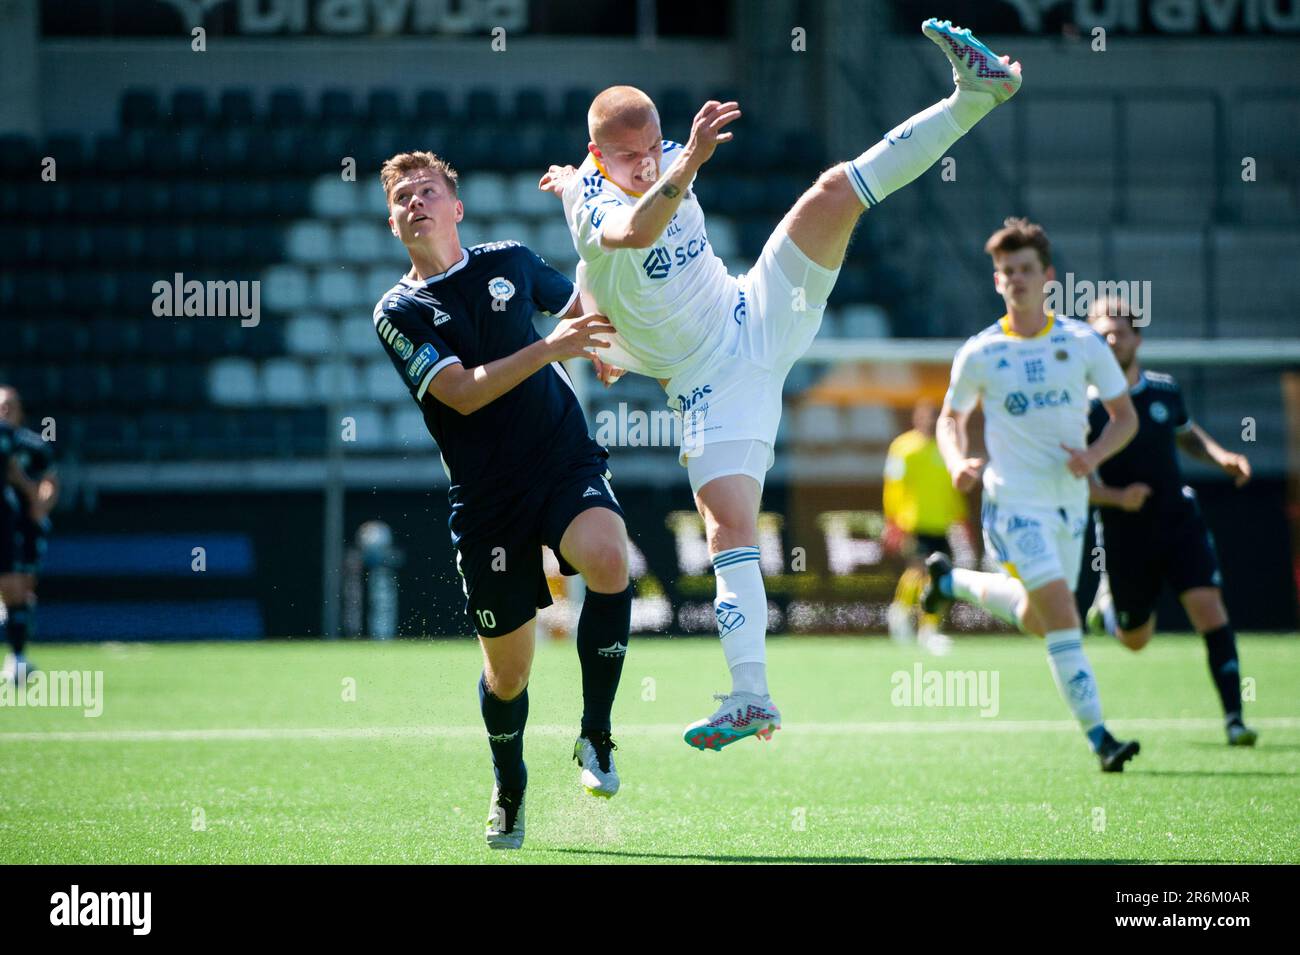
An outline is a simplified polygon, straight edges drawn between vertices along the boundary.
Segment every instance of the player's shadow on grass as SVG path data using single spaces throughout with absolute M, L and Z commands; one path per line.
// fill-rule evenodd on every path
M 1265 778 L 1280 777 L 1298 777 L 1300 773 L 1294 772 L 1273 772 L 1253 770 L 1239 771 L 1183 770 L 1136 770 L 1130 775 L 1145 777 L 1151 776 L 1166 777 L 1204 777 L 1208 776 L 1219 777 L 1261 777 Z
M 1022 858 L 990 858 L 974 859 L 950 857 L 878 857 L 856 856 L 726 855 L 703 853 L 640 852 L 600 849 L 584 849 L 556 847 L 544 851 L 589 856 L 611 856 L 633 859 L 694 862 L 852 865 L 857 864 L 938 864 L 971 865 L 1001 864 L 1014 865 L 1149 865 L 1155 863 L 1236 864 L 1243 860 L 1217 859 L 1200 859 L 1064 858 L 1030 859 Z

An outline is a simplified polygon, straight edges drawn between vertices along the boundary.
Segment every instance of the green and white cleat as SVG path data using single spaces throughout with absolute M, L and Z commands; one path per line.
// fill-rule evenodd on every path
M 525 834 L 524 791 L 514 792 L 502 791 L 494 783 L 485 832 L 486 842 L 491 849 L 521 849 Z
M 711 717 L 693 723 L 684 730 L 683 739 L 696 749 L 717 751 L 743 738 L 755 736 L 764 741 L 770 740 L 774 732 L 781 728 L 781 714 L 769 697 L 747 692 L 736 692 L 729 695 L 714 694 L 714 699 L 722 703 Z
M 608 731 L 590 731 L 578 737 L 574 745 L 573 759 L 581 766 L 580 781 L 587 794 L 601 798 L 612 798 L 619 790 L 621 782 L 612 757 L 612 751 L 617 748 Z
M 1020 62 L 1010 63 L 1010 56 L 998 56 L 967 29 L 955 27 L 950 21 L 931 18 L 922 23 L 922 32 L 944 51 L 952 66 L 954 81 L 958 89 L 990 93 L 999 105 L 1015 95 L 1022 83 Z

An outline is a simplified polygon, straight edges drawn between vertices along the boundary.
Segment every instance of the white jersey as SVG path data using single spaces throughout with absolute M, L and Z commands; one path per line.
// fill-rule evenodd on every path
M 564 212 L 580 260 L 576 278 L 585 302 L 609 318 L 617 331 L 613 347 L 600 353 L 604 361 L 657 379 L 669 379 L 707 363 L 720 349 L 725 329 L 740 301 L 737 283 L 708 243 L 703 212 L 692 188 L 688 188 L 675 215 L 653 247 L 646 249 L 605 249 L 600 242 L 601 228 L 610 209 L 634 206 L 638 199 L 611 182 L 590 154 L 563 191 Z M 660 171 L 661 177 L 682 154 L 682 145 L 664 140 Z
M 1111 400 L 1128 390 L 1125 376 L 1104 340 L 1084 322 L 1050 315 L 1044 330 L 1030 339 L 1011 332 L 1007 317 L 964 342 L 953 363 L 947 403 L 958 412 L 970 411 L 981 400 L 985 419 L 985 439 L 989 460 L 983 479 L 986 500 L 999 504 L 1044 507 L 1087 508 L 1087 479 L 1074 477 L 1067 468 L 1068 454 L 1060 445 L 1083 449 L 1087 446 L 1088 416 L 1088 386 L 1092 385 L 1103 400 Z

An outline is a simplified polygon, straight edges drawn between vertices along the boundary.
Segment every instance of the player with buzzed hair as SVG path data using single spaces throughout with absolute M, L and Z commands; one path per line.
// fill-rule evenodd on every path
M 1090 326 L 1107 341 L 1126 377 L 1139 422 L 1137 437 L 1124 449 L 1103 463 L 1091 480 L 1090 499 L 1094 506 L 1098 542 L 1105 550 L 1105 571 L 1087 620 L 1090 631 L 1109 633 L 1134 652 L 1142 649 L 1154 635 L 1156 602 L 1166 581 L 1173 587 L 1191 622 L 1205 642 L 1210 672 L 1223 708 L 1228 744 L 1235 746 L 1254 746 L 1258 733 L 1244 723 L 1237 641 L 1222 598 L 1222 578 L 1213 539 L 1192 489 L 1184 484 L 1178 460 L 1178 450 L 1218 467 L 1240 488 L 1252 477 L 1247 456 L 1226 450 L 1190 418 L 1180 387 L 1172 376 L 1144 369 L 1137 356 L 1143 338 L 1133 324 L 1129 305 L 1121 298 L 1109 296 L 1094 302 L 1089 317 Z M 1095 400 L 1090 412 L 1094 431 L 1104 418 L 1104 411 Z
M 576 275 L 586 304 L 607 316 L 617 331 L 612 348 L 599 359 L 606 384 L 626 369 L 659 380 L 684 424 L 679 460 L 686 467 L 698 511 L 703 518 L 716 580 L 715 615 L 732 687 L 713 714 L 686 727 L 684 741 L 700 750 L 717 750 L 745 737 L 769 738 L 782 722 L 768 689 L 765 646 L 768 604 L 759 564 L 757 517 L 781 414 L 783 381 L 815 337 L 853 232 L 862 215 L 925 172 L 955 142 L 1021 86 L 1020 64 L 999 56 L 965 30 L 932 18 L 922 25 L 923 34 L 941 48 L 951 64 L 956 88 L 950 96 L 908 119 L 856 158 L 826 170 L 784 216 L 747 275 L 733 278 L 710 244 L 693 180 L 720 145 L 732 140 L 731 125 L 742 115 L 737 102 L 708 101 L 698 112 L 685 145 L 664 139 L 654 102 L 636 87 L 612 86 L 599 94 L 589 109 L 587 154 L 580 167 L 552 166 L 538 186 L 560 198 L 581 261 Z

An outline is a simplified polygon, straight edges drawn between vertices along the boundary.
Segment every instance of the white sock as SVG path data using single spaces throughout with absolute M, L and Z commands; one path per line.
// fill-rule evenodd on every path
M 1107 577 L 1102 575 L 1098 592 L 1095 599 L 1095 603 L 1101 614 L 1105 628 L 1108 634 L 1118 639 L 1119 631 L 1117 616 Z
M 908 119 L 859 157 L 845 164 L 849 180 L 862 203 L 869 208 L 915 179 L 942 157 L 943 153 L 997 104 L 992 94 L 978 91 L 956 90 L 952 95 Z
M 1081 628 L 1048 632 L 1044 637 L 1050 667 L 1060 695 L 1086 732 L 1099 726 L 1103 723 L 1101 703 L 1092 668 L 1083 650 Z
M 1000 574 L 974 571 L 955 567 L 951 573 L 954 597 L 978 605 L 1004 622 L 1021 629 L 1020 611 L 1028 595 L 1021 581 Z
M 724 655 L 732 675 L 732 690 L 767 695 L 765 648 L 767 616 L 767 600 L 759 563 L 759 548 L 755 546 L 731 548 L 713 556 L 716 584 L 715 613 Z

